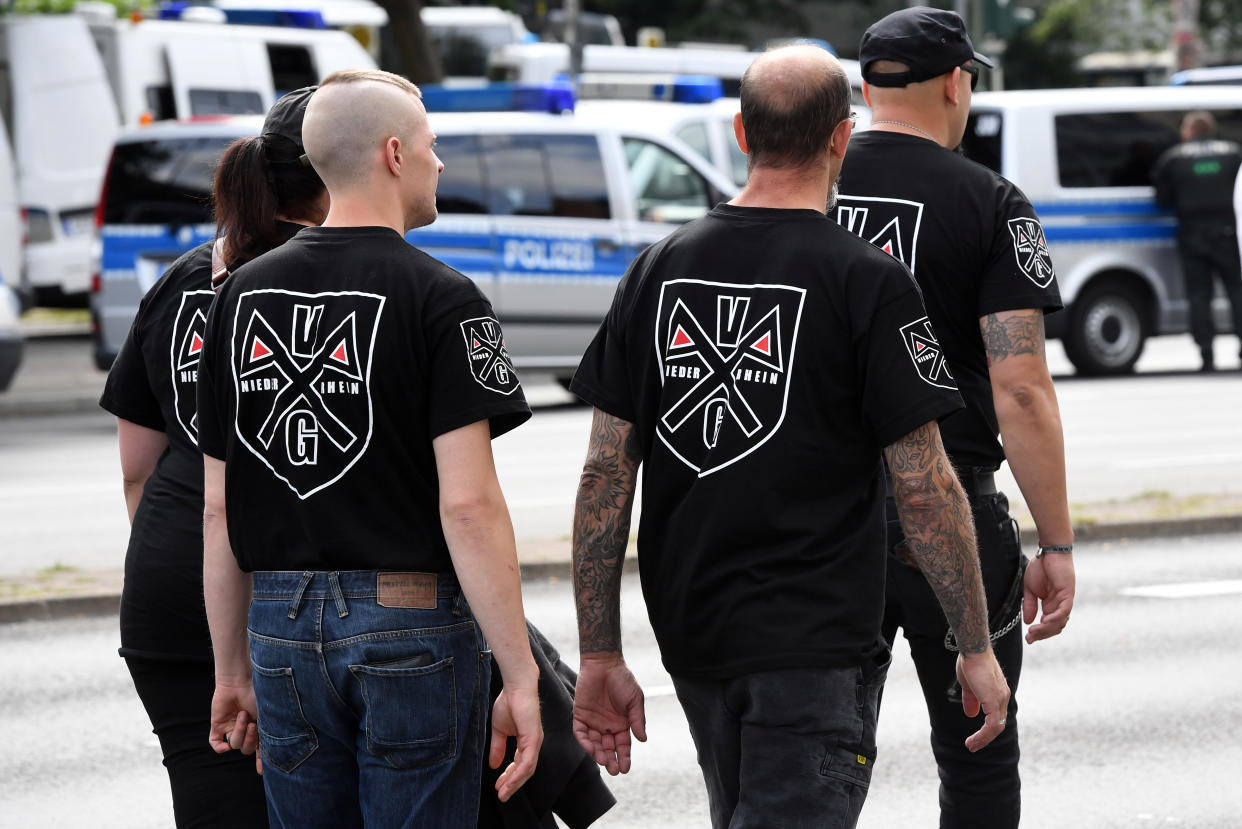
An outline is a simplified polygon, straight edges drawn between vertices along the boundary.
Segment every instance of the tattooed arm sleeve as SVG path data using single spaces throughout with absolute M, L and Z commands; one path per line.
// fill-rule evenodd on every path
M 894 495 L 906 544 L 937 596 L 963 653 L 980 653 L 987 650 L 989 640 L 986 605 L 980 572 L 973 521 L 967 500 L 944 450 L 937 423 L 929 422 L 887 447 L 885 455 L 893 482 Z
M 573 532 L 573 574 L 581 653 L 621 650 L 620 617 L 620 579 L 628 542 L 637 471 L 641 460 L 641 449 L 632 424 L 596 409 L 593 416 L 588 452 L 577 495 Z
M 1057 398 L 1045 357 L 1043 314 L 1037 308 L 990 314 L 980 319 L 980 329 L 987 354 L 994 405 L 1007 461 L 1036 524 L 1041 544 L 1071 544 L 1073 539 L 1067 499 L 1064 442 Z

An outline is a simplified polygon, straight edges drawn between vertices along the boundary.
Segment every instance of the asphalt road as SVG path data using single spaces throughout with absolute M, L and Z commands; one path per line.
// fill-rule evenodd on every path
M 1202 375 L 1186 371 L 1160 367 L 1127 379 L 1089 380 L 1060 376 L 1057 383 L 1068 452 L 1070 502 L 1081 503 L 1130 498 L 1143 493 L 1166 492 L 1178 495 L 1240 493 L 1237 471 L 1242 464 L 1239 411 L 1242 406 L 1242 371 Z M 102 411 L 58 416 L 0 417 L 0 576 L 33 572 L 56 564 L 87 569 L 120 568 L 128 534 L 121 491 L 114 421 Z M 519 543 L 534 544 L 569 538 L 573 503 L 587 440 L 590 414 L 549 381 L 531 378 L 530 395 L 539 402 L 534 419 L 493 443 L 499 474 L 508 499 Z M 1020 512 L 1024 507 L 1013 480 L 1003 469 L 998 482 Z M 1180 340 L 1156 341 L 1168 347 L 1167 364 L 1181 358 Z M 1236 339 L 1222 337 L 1223 347 L 1233 347 Z
M 1063 637 L 1028 648 L 1021 688 L 1025 825 L 1099 829 L 1182 826 L 1197 829 L 1237 829 L 1242 808 L 1237 779 L 1242 759 L 1242 657 L 1237 609 L 1242 585 L 1242 534 L 1081 545 L 1077 553 L 1079 594 L 1072 622 Z M 115 616 L 93 619 L 0 626 L 5 669 L 0 675 L 0 733 L 6 736 L 0 762 L 0 828 L 89 826 L 95 829 L 162 829 L 171 825 L 171 807 L 157 745 L 119 657 Z M 686 829 L 706 826 L 706 798 L 684 720 L 656 653 L 635 576 L 624 582 L 623 623 L 627 658 L 646 692 L 649 742 L 636 746 L 632 773 L 609 781 L 620 803 L 596 825 L 602 829 Z M 937 781 L 927 742 L 925 713 L 906 649 L 899 644 L 885 692 L 875 775 L 859 829 L 898 829 L 935 826 Z M 576 638 L 569 584 L 561 579 L 526 584 L 527 614 L 576 665 Z

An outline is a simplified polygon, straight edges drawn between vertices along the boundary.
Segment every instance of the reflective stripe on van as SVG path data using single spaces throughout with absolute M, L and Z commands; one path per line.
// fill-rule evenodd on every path
M 1177 222 L 1172 212 L 1159 207 L 1150 199 L 1139 200 L 1088 202 L 1044 202 L 1033 205 L 1043 224 L 1045 237 L 1049 243 L 1071 243 L 1147 241 L 1172 241 L 1176 238 Z

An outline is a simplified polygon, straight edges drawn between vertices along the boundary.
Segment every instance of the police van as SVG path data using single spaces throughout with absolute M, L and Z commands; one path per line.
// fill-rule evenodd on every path
M 549 372 L 567 381 L 607 310 L 620 278 L 639 251 L 738 192 L 736 186 L 684 143 L 647 124 L 619 124 L 608 118 L 540 112 L 431 112 L 431 124 L 437 135 L 436 151 L 445 166 L 437 188 L 438 220 L 406 235 L 412 244 L 470 276 L 491 300 L 504 326 L 509 353 L 519 369 Z M 259 130 L 259 119 L 231 118 L 212 123 L 163 124 L 122 135 L 117 142 L 100 207 L 101 262 L 92 304 L 97 364 L 110 366 L 126 334 L 142 295 L 178 255 L 212 236 L 208 203 L 212 166 L 230 140 Z
M 1061 339 L 1070 362 L 1085 376 L 1130 373 L 1149 336 L 1185 333 L 1189 328 L 1189 313 L 1176 246 L 1176 220 L 1171 212 L 1155 204 L 1150 172 L 1160 153 L 1178 143 L 1180 122 L 1188 111 L 1203 109 L 1215 114 L 1221 137 L 1242 142 L 1242 87 L 1194 86 L 981 92 L 974 96 L 962 149 L 966 155 L 1002 174 L 1023 189 L 1041 218 L 1044 239 L 1032 240 L 1031 256 L 1051 255 L 1066 310 L 1047 317 L 1048 337 Z M 1216 297 L 1213 310 L 1218 330 L 1231 330 L 1224 298 Z
M 240 19 L 284 21 L 292 25 L 253 25 L 223 22 L 242 13 L 198 6 L 187 7 L 167 6 L 161 11 L 170 19 L 115 19 L 115 9 L 105 4 L 93 4 L 89 17 L 90 31 L 107 72 L 122 125 L 133 126 L 149 122 L 216 114 L 264 114 L 281 94 L 315 83 L 335 70 L 351 68 L 375 69 L 375 61 L 354 36 L 344 31 L 329 28 L 320 12 L 268 12 L 264 19 L 252 14 Z M 209 13 L 219 22 L 186 21 L 180 16 Z
M 7 139 L 4 118 L 0 114 L 0 391 L 4 391 L 9 385 L 20 363 L 22 354 L 22 336 L 18 321 L 21 307 L 13 288 L 20 287 L 19 280 L 23 265 L 22 248 L 22 229 L 19 210 L 17 184 L 12 156 Z

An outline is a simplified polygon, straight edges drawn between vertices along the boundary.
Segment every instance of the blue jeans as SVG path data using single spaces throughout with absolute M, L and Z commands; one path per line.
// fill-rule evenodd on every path
M 373 571 L 346 572 L 255 572 L 249 634 L 265 785 L 271 826 L 295 829 L 362 827 L 474 827 L 477 818 L 490 657 L 453 575 L 438 575 L 435 609 L 384 607 L 377 603 L 377 574 Z
M 708 791 L 713 829 L 747 829 L 754 827 L 853 829 L 864 803 L 876 757 L 876 726 L 880 698 L 890 659 L 886 649 L 866 665 L 849 668 L 815 668 L 764 671 L 723 680 L 704 680 L 673 676 L 676 693 L 686 715 Z

